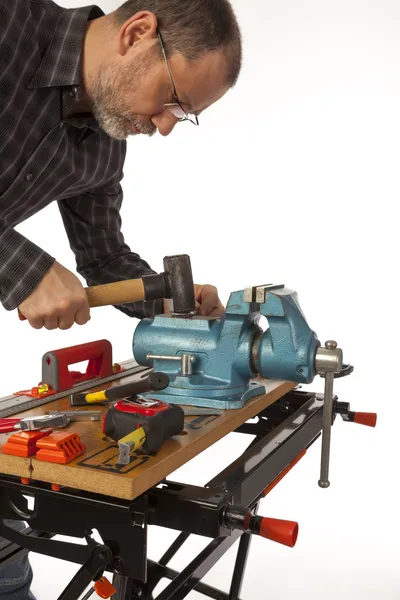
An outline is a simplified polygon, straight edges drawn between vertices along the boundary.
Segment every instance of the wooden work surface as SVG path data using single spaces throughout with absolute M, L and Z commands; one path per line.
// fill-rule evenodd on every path
M 95 493 L 126 499 L 133 499 L 161 481 L 181 466 L 267 407 L 295 387 L 295 383 L 260 380 L 266 387 L 266 393 L 249 400 L 243 408 L 224 411 L 222 415 L 202 417 L 185 416 L 185 432 L 166 442 L 157 455 L 132 454 L 130 465 L 118 465 L 118 445 L 103 435 L 100 421 L 77 421 L 71 423 L 61 431 L 77 432 L 86 448 L 86 452 L 66 465 L 49 463 L 31 458 L 23 458 L 0 453 L 0 473 L 13 475 Z M 70 406 L 69 398 L 66 397 L 13 416 L 17 417 L 43 414 L 56 410 L 75 410 Z M 135 374 L 110 384 L 92 389 L 101 389 L 133 380 Z M 107 410 L 107 405 L 88 405 L 88 410 Z M 0 449 L 5 442 L 11 434 L 0 434 Z

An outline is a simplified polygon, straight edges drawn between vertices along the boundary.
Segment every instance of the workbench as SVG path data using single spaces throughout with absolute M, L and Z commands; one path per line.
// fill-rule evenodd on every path
M 221 415 L 186 417 L 186 427 L 182 434 L 166 442 L 156 456 L 148 456 L 137 453 L 132 457 L 129 465 L 118 465 L 118 445 L 111 440 L 104 437 L 99 421 L 79 421 L 71 423 L 68 427 L 79 435 L 86 448 L 85 454 L 65 465 L 39 461 L 33 457 L 27 459 L 0 453 L 0 469 L 2 473 L 74 488 L 83 491 L 112 496 L 128 500 L 133 500 L 148 490 L 191 459 L 245 422 L 252 418 L 294 387 L 294 384 L 285 382 L 267 382 L 267 394 L 256 398 L 240 410 L 227 410 Z M 16 415 L 17 417 L 71 409 L 68 396 L 48 404 Z M 117 381 L 114 385 L 125 383 L 137 379 L 139 375 L 132 375 Z M 0 434 L 0 449 L 9 435 Z M 106 412 L 108 406 L 100 405 L 93 407 Z
M 81 564 L 81 568 L 58 600 L 78 600 L 93 580 L 105 571 L 113 574 L 114 600 L 153 600 L 153 590 L 164 576 L 172 580 L 165 590 L 157 596 L 157 600 L 180 600 L 193 589 L 213 599 L 238 600 L 252 532 L 234 526 L 236 507 L 250 509 L 256 514 L 260 500 L 277 482 L 319 436 L 322 428 L 323 396 L 296 390 L 293 382 L 262 380 L 267 392 L 249 400 L 243 408 L 225 411 L 220 415 L 185 417 L 185 431 L 166 443 L 156 455 L 146 455 L 139 451 L 131 455 L 129 465 L 117 465 L 118 445 L 103 435 L 99 421 L 72 422 L 67 428 L 77 433 L 86 447 L 85 453 L 67 464 L 57 464 L 0 453 L 0 535 L 11 541 L 0 553 L 0 564 L 14 560 L 29 550 Z M 251 443 L 242 455 L 204 486 L 193 486 L 169 481 L 169 475 L 231 432 L 251 434 Z M 241 537 L 229 595 L 200 582 L 216 561 Z M 180 534 L 165 555 L 156 562 L 148 559 L 146 545 L 147 527 L 152 524 L 177 530 Z M 191 533 L 211 538 L 209 545 L 179 574 L 166 565 Z M 67 396 L 23 412 L 16 416 L 25 416 L 72 408 Z M 21 519 L 29 525 L 23 533 L 6 527 L 2 519 Z M 58 534 L 87 539 L 86 545 L 63 542 L 51 539 Z M 109 384 L 124 383 L 149 371 L 143 367 L 136 373 Z M 94 528 L 100 533 L 104 544 L 98 544 L 89 536 Z M 34 497 L 34 508 L 29 510 L 26 495 Z M 87 390 L 105 389 L 93 384 L 87 384 Z M 1 448 L 9 434 L 0 435 Z
M 335 340 L 327 340 L 323 346 L 307 322 L 295 292 L 282 285 L 266 284 L 233 291 L 221 318 L 203 317 L 197 313 L 189 256 L 176 255 L 164 258 L 164 273 L 85 289 L 91 306 L 112 305 L 142 300 L 171 299 L 171 312 L 141 320 L 135 329 L 132 345 L 133 360 L 113 366 L 111 342 L 102 340 L 47 352 L 42 358 L 42 378 L 37 387 L 0 398 L 0 417 L 21 417 L 68 410 L 82 391 L 85 404 L 87 392 L 104 391 L 93 399 L 122 396 L 123 412 L 130 413 L 118 430 L 113 420 L 120 409 L 113 403 L 103 427 L 101 421 L 73 421 L 67 425 L 74 439 L 64 439 L 64 448 L 59 448 L 59 432 L 53 436 L 42 429 L 43 416 L 37 430 L 15 436 L 5 447 L 7 436 L 0 435 L 0 536 L 11 542 L 0 549 L 0 565 L 16 559 L 29 550 L 76 563 L 82 566 L 57 600 L 87 600 L 96 590 L 101 597 L 117 600 L 182 600 L 193 590 L 216 600 L 239 600 L 251 537 L 256 535 L 293 548 L 298 537 L 298 523 L 257 515 L 260 501 L 294 467 L 322 432 L 319 487 L 328 488 L 331 427 L 339 413 L 344 420 L 374 427 L 377 414 L 353 412 L 347 402 L 339 402 L 333 392 L 334 378 L 350 375 L 354 367 L 343 364 L 343 352 Z M 232 432 L 251 436 L 247 449 L 202 487 L 169 480 L 173 472 Z M 240 538 L 229 594 L 211 587 L 200 581 L 217 561 Z M 151 524 L 178 531 L 177 539 L 157 562 L 147 557 L 147 529 Z M 167 565 L 191 534 L 212 539 L 180 574 Z M 312 383 L 317 374 L 325 379 L 324 395 L 298 390 L 297 385 Z M 219 407 L 217 413 L 183 417 L 179 404 L 183 410 Z M 155 443 L 151 446 L 146 411 L 158 410 L 159 427 L 151 416 Z M 141 389 L 150 372 L 154 380 L 163 375 L 165 386 Z M 137 380 L 136 392 L 105 389 Z M 53 540 L 57 534 L 86 540 L 86 544 Z M 28 524 L 23 532 L 5 524 L 6 518 Z M 156 598 L 153 592 L 163 577 L 172 581 Z M 85 374 L 68 369 L 85 360 L 89 361 Z M 261 317 L 267 317 L 269 327 L 264 331 L 259 325 Z M 181 415 L 167 425 L 167 414 Z M 154 406 L 139 412 L 139 402 Z M 143 453 L 146 443 L 157 453 Z M 93 540 L 93 529 L 98 532 L 102 541 Z M 112 573 L 112 585 L 106 579 L 104 573 Z M 111 585 L 107 593 L 98 586 Z

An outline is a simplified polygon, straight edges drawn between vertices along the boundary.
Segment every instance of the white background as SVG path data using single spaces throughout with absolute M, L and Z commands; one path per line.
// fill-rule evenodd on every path
M 378 427 L 373 429 L 336 421 L 332 436 L 331 487 L 325 491 L 318 487 L 320 441 L 316 443 L 301 462 L 261 504 L 260 514 L 296 520 L 301 524 L 298 542 L 294 550 L 254 537 L 241 599 L 268 598 L 279 600 L 292 598 L 352 600 L 356 594 L 366 599 L 400 600 L 398 494 L 398 368 L 399 338 L 398 227 L 400 111 L 399 76 L 400 4 L 394 0 L 279 0 L 234 0 L 244 39 L 244 69 L 237 87 L 201 117 L 201 127 L 180 123 L 170 137 L 140 138 L 129 140 L 124 186 L 123 226 L 127 242 L 157 270 L 162 270 L 162 256 L 174 253 L 190 254 L 196 283 L 215 283 L 225 304 L 230 292 L 250 284 L 281 283 L 297 291 L 305 316 L 321 340 L 336 339 L 356 371 L 336 385 L 340 400 L 351 402 L 352 410 L 378 411 Z M 96 308 L 88 325 L 65 332 L 36 331 L 19 322 L 15 313 L 0 312 L 2 396 L 39 383 L 41 356 L 48 350 L 106 337 L 113 343 L 115 361 L 129 359 L 135 322 L 113 308 Z M 56 206 L 51 206 L 17 228 L 72 270 L 76 267 Z M 202 485 L 240 453 L 244 442 L 234 433 L 172 476 Z M 39 600 L 54 600 L 77 566 L 33 554 L 34 578 L 33 589 Z M 204 579 L 226 590 L 234 559 L 233 550 Z M 157 559 L 156 542 L 164 549 L 175 533 L 153 528 L 150 532 L 150 556 Z M 207 541 L 196 537 L 171 565 L 179 568 Z M 108 13 L 119 4 L 105 0 L 98 4 Z M 74 7 L 83 3 L 63 1 L 63 6 Z M 309 387 L 321 392 L 321 380 Z

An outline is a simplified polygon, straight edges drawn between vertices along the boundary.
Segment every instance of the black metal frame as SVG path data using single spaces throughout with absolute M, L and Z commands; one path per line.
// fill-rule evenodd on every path
M 51 491 L 48 484 L 36 482 L 24 486 L 17 477 L 0 476 L 0 535 L 11 542 L 0 549 L 0 566 L 17 559 L 30 550 L 80 564 L 81 568 L 57 600 L 78 600 L 92 581 L 100 578 L 105 571 L 113 573 L 113 583 L 117 590 L 112 600 L 181 600 L 194 590 L 216 600 L 239 600 L 240 593 L 252 534 L 244 529 L 233 529 L 227 514 L 235 507 L 244 507 L 256 513 L 264 491 L 289 464 L 319 437 L 322 427 L 323 397 L 313 393 L 294 390 L 285 395 L 260 413 L 256 422 L 246 422 L 235 431 L 255 436 L 243 454 L 203 487 L 187 485 L 166 480 L 133 501 L 129 501 L 63 488 L 59 491 Z M 201 580 L 220 558 L 241 537 L 229 594 L 204 584 Z M 159 561 L 147 559 L 147 526 L 152 524 L 177 530 L 181 533 Z M 167 566 L 170 561 L 191 533 L 213 539 L 180 574 Z M 23 533 L 5 525 L 4 519 L 22 519 L 30 525 Z M 86 545 L 57 541 L 50 538 L 57 534 L 87 539 Z M 162 578 L 172 579 L 170 584 L 155 598 L 152 593 Z M 97 529 L 103 541 L 101 545 L 91 538 L 92 529 Z M 28 508 L 26 494 L 34 496 L 35 502 L 32 512 Z

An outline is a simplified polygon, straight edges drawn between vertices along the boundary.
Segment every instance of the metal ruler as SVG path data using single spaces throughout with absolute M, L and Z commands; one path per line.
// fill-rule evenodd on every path
M 68 396 L 73 393 L 87 390 L 131 375 L 140 373 L 151 370 L 147 367 L 139 366 L 133 359 L 123 362 L 118 363 L 125 369 L 118 373 L 102 378 L 95 378 L 76 385 L 71 389 L 62 391 L 57 393 L 40 398 L 33 398 L 29 396 L 20 396 L 12 395 L 0 398 L 0 418 L 7 417 L 23 411 L 37 407 Z

